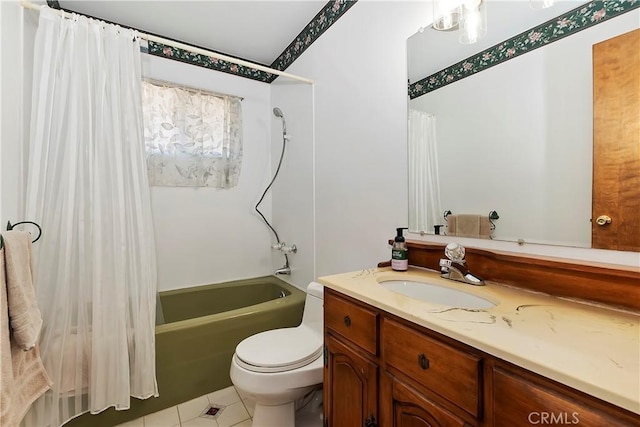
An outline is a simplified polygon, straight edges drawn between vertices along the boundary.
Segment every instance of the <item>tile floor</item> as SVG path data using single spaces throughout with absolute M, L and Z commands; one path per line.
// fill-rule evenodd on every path
M 253 411 L 255 404 L 251 399 L 241 397 L 233 386 L 202 396 L 167 409 L 156 412 L 126 423 L 121 424 L 116 427 L 244 427 L 251 427 Z M 199 417 L 209 404 L 216 404 L 226 406 L 215 420 Z

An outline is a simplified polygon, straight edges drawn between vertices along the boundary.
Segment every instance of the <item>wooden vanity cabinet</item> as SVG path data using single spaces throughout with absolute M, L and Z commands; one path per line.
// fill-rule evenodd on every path
M 478 364 L 480 359 L 457 351 L 420 333 L 407 325 L 389 317 L 382 318 L 381 311 L 326 288 L 324 297 L 325 341 L 324 408 L 326 427 L 369 427 L 470 426 L 476 423 L 466 423 L 462 418 L 475 419 L 467 413 L 460 417 L 456 412 L 465 413 L 461 408 L 467 408 L 474 414 L 478 413 Z M 464 387 L 470 387 L 470 393 L 465 392 Z
M 329 288 L 324 288 L 325 338 L 324 403 L 325 427 L 508 427 L 532 425 L 577 425 L 586 427 L 625 426 L 640 426 L 640 416 L 491 356 L 480 351 L 351 298 Z
M 490 410 L 493 421 L 492 425 L 496 427 L 508 427 L 524 425 L 578 425 L 582 427 L 599 427 L 610 426 L 623 427 L 640 426 L 640 416 L 628 412 L 602 401 L 522 369 L 503 362 L 496 362 L 492 368 L 492 377 L 491 381 L 493 390 L 490 402 Z
M 325 427 L 355 426 L 372 427 L 379 426 L 378 418 L 379 369 L 377 359 L 378 312 L 342 298 L 329 289 L 325 289 L 324 304 L 325 328 L 324 369 L 324 407 Z

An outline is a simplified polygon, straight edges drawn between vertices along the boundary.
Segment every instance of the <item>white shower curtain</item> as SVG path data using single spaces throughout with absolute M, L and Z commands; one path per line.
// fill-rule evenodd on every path
M 436 117 L 431 114 L 419 110 L 409 109 L 409 120 L 408 168 L 409 176 L 409 231 L 416 232 L 424 231 L 433 234 L 435 225 L 444 224 L 443 213 L 441 205 L 436 136 Z
M 36 402 L 24 422 L 29 426 L 57 426 L 84 412 L 96 413 L 112 406 L 118 409 L 130 408 L 130 395 L 142 399 L 157 395 L 155 372 L 155 340 L 156 262 L 148 181 L 146 173 L 140 93 L 141 76 L 139 42 L 133 32 L 82 17 L 65 19 L 44 6 L 41 11 L 35 44 L 31 127 L 26 212 L 29 219 L 39 222 L 43 230 L 41 239 L 35 246 L 36 291 L 44 322 L 40 345 L 43 362 L 54 383 L 53 388 Z

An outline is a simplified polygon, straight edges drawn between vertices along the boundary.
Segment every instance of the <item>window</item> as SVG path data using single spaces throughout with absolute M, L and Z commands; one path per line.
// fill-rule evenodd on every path
M 142 86 L 142 97 L 145 145 L 147 154 L 147 166 L 150 184 L 156 186 L 187 186 L 229 188 L 237 185 L 241 167 L 242 153 L 242 121 L 241 98 L 198 90 L 149 80 L 144 80 Z

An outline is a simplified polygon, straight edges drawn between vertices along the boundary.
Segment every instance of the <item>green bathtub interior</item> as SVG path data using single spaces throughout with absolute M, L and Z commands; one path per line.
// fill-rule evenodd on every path
M 229 370 L 233 354 L 238 343 L 248 336 L 270 329 L 297 326 L 301 321 L 306 293 L 273 276 L 160 292 L 160 299 L 165 323 L 156 326 L 156 372 L 160 397 L 143 400 L 131 398 L 131 408 L 126 411 L 117 411 L 112 408 L 95 415 L 85 414 L 70 421 L 66 426 L 83 426 L 92 427 L 113 426 L 178 404 L 231 385 Z

